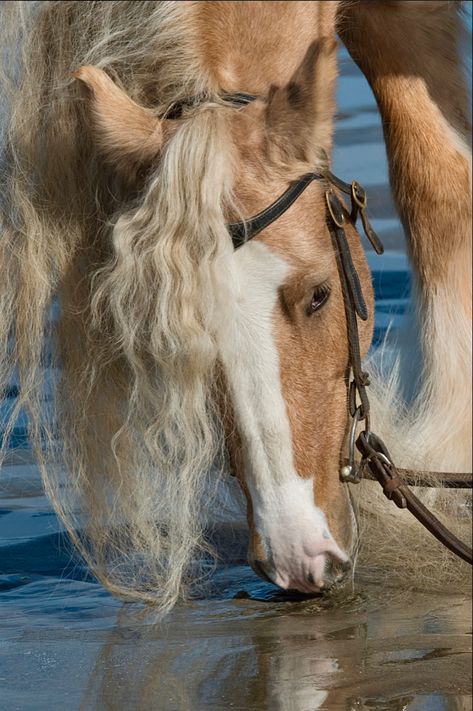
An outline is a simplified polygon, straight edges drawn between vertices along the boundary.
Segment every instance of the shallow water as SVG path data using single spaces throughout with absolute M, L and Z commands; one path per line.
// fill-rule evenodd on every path
M 328 597 L 312 598 L 285 595 L 273 586 L 259 580 L 244 562 L 245 531 L 222 532 L 220 546 L 227 559 L 203 597 L 178 608 L 159 625 L 141 606 L 115 600 L 87 575 L 87 571 L 73 558 L 41 488 L 33 465 L 8 465 L 3 476 L 0 524 L 0 708 L 20 711 L 130 709 L 169 711 L 219 709 L 298 711 L 382 709 L 438 710 L 471 709 L 471 603 L 458 594 L 433 595 L 376 588 L 359 576 L 353 588 L 337 591 Z
M 104 592 L 75 558 L 41 489 L 38 476 L 26 448 L 13 453 L 2 477 L 0 493 L 0 709 L 27 711 L 90 709 L 174 711 L 216 709 L 295 711 L 335 710 L 446 711 L 471 709 L 471 603 L 454 590 L 440 595 L 375 587 L 360 573 L 353 587 L 324 598 L 287 597 L 256 577 L 245 563 L 245 532 L 222 530 L 220 545 L 226 561 L 201 599 L 179 607 L 160 625 L 139 606 L 120 602 Z M 398 328 L 409 298 L 409 278 L 400 226 L 387 188 L 387 169 L 380 122 L 371 93 L 360 73 L 342 52 L 339 104 L 334 171 L 346 180 L 356 178 L 368 189 L 372 220 L 389 250 L 383 258 L 369 256 L 377 300 L 375 343 L 381 338 L 389 322 Z M 26 446 L 24 424 L 19 421 L 13 441 Z M 2 406 L 5 412 L 16 395 L 14 386 Z

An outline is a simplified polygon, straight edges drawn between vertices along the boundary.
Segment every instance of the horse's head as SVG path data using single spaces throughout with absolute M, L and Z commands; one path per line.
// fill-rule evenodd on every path
M 327 224 L 326 183 L 314 180 L 288 210 L 233 254 L 233 303 L 217 329 L 220 370 L 225 392 L 222 406 L 232 468 L 246 495 L 251 536 L 249 561 L 258 574 L 283 587 L 313 593 L 329 586 L 349 566 L 354 523 L 346 488 L 339 483 L 339 469 L 348 425 L 347 394 L 349 363 L 346 314 L 336 246 Z M 227 223 L 254 216 L 276 200 L 292 182 L 308 171 L 321 170 L 323 151 L 330 151 L 333 110 L 333 46 L 312 46 L 290 83 L 239 109 L 215 106 L 214 111 L 227 111 L 233 169 L 233 206 L 227 208 Z M 152 161 L 175 128 L 173 120 L 159 121 L 132 102 L 100 71 L 84 67 L 76 75 L 94 91 L 96 124 L 105 152 L 121 164 Z M 369 272 L 358 234 L 348 219 L 346 232 L 371 316 L 359 327 L 362 356 L 367 350 L 371 341 L 373 304 Z
M 348 335 L 337 248 L 327 224 L 326 181 L 313 181 L 288 210 L 235 253 L 238 290 L 234 320 L 222 326 L 222 358 L 231 399 L 229 422 L 231 463 L 246 495 L 251 539 L 249 558 L 255 572 L 283 587 L 309 592 L 329 587 L 350 565 L 354 523 L 347 488 L 340 485 L 339 472 L 347 429 Z M 331 105 L 314 85 L 314 73 L 299 71 L 290 84 L 240 112 L 234 123 L 239 170 L 235 185 L 241 215 L 249 219 L 274 202 L 300 176 L 322 165 L 314 147 L 327 148 L 330 138 Z M 359 274 L 371 317 L 360 326 L 361 354 L 365 355 L 371 341 L 373 305 L 370 277 L 360 240 L 352 224 L 346 228 L 355 266 Z

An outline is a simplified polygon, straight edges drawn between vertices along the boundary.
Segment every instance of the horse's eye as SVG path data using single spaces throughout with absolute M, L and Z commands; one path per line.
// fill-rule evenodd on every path
M 330 289 L 328 285 L 324 284 L 315 289 L 312 298 L 310 305 L 307 308 L 307 315 L 311 315 L 317 311 L 328 301 L 330 294 Z

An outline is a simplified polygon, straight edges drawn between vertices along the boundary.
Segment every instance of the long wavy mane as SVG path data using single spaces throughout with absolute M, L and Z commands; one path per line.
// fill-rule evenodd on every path
M 210 81 L 193 50 L 192 2 L 55 2 L 49 3 L 4 3 L 1 13 L 3 65 L 2 94 L 7 97 L 2 159 L 0 285 L 1 392 L 12 376 L 12 363 L 16 363 L 21 393 L 7 426 L 3 449 L 20 410 L 27 410 L 31 438 L 41 467 L 45 486 L 74 542 L 99 579 L 116 594 L 157 601 L 163 612 L 172 606 L 185 587 L 191 561 L 205 560 L 210 552 L 202 534 L 219 476 L 213 470 L 211 487 L 207 473 L 220 454 L 222 439 L 212 391 L 217 351 L 213 333 L 220 305 L 228 302 L 230 251 L 221 209 L 230 192 L 225 114 L 202 105 L 176 132 L 160 162 L 143 178 L 141 189 L 132 194 L 95 152 L 83 100 L 70 74 L 84 63 L 102 67 L 137 101 L 161 115 L 183 97 L 196 96 L 218 101 Z M 44 382 L 44 365 L 52 353 L 57 386 Z M 57 294 L 59 315 L 53 333 L 48 331 L 52 298 Z M 54 390 L 54 407 L 44 399 Z

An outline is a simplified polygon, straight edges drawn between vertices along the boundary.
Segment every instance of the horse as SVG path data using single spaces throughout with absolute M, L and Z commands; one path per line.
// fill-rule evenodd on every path
M 249 541 L 248 559 L 257 574 L 284 589 L 319 595 L 353 571 L 360 548 L 393 585 L 413 571 L 416 583 L 434 589 L 465 577 L 463 567 L 399 515 L 391 514 L 367 482 L 351 490 L 338 475 L 348 429 L 347 392 L 350 368 L 346 304 L 336 246 L 327 225 L 326 178 L 314 179 L 282 214 L 235 250 L 228 225 L 247 225 L 304 175 L 327 176 L 334 132 L 337 34 L 368 80 L 382 117 L 393 196 L 406 232 L 414 282 L 413 328 L 420 356 L 416 370 L 409 340 L 399 359 L 371 363 L 371 419 L 400 465 L 462 472 L 471 463 L 471 167 L 467 91 L 459 51 L 463 33 L 458 3 L 344 0 L 325 2 L 78 2 L 4 3 L 1 10 L 3 120 L 1 196 L 0 391 L 16 372 L 20 394 L 5 430 L 4 450 L 18 413 L 27 411 L 31 439 L 47 492 L 78 551 L 104 586 L 119 597 L 153 603 L 164 614 L 212 571 L 213 549 L 209 531 L 230 468 L 246 500 Z M 359 325 L 360 356 L 366 359 L 372 339 L 374 303 L 369 268 L 355 223 L 342 203 L 346 237 L 367 309 Z M 51 382 L 44 383 L 44 363 L 51 365 Z M 454 522 L 455 506 L 443 513 Z

